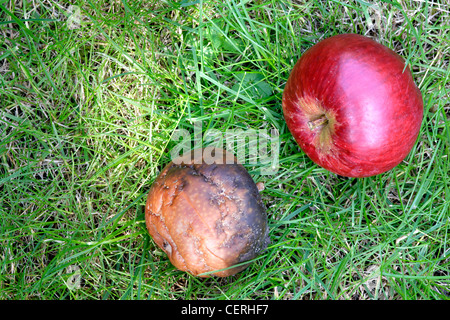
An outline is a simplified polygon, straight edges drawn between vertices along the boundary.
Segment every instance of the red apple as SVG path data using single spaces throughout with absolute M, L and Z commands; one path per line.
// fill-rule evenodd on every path
M 367 37 L 355 34 L 343 34 L 328 38 L 316 44 L 304 53 L 293 68 L 285 87 L 282 100 L 283 114 L 290 131 L 302 150 L 307 154 L 310 159 L 322 167 L 341 176 L 354 177 L 364 177 L 376 175 L 388 171 L 400 163 L 410 152 L 418 136 L 423 116 L 423 102 L 421 92 L 415 84 L 410 70 L 400 56 L 390 49 Z

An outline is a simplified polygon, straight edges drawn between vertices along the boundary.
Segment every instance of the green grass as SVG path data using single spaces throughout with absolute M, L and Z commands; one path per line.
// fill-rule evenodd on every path
M 0 1 L 0 299 L 416 299 L 449 299 L 450 290 L 450 161 L 450 6 L 446 0 L 424 1 L 361 1 L 140 1 L 37 1 Z M 371 178 L 353 179 L 339 177 L 313 164 L 298 147 L 285 126 L 280 103 L 284 85 L 294 63 L 307 48 L 330 35 L 348 32 L 365 34 L 394 49 L 408 61 L 424 97 L 425 113 L 419 139 L 409 156 L 393 170 Z M 266 185 L 262 194 L 269 216 L 271 245 L 248 269 L 232 277 L 201 279 L 176 270 L 147 234 L 144 221 L 145 197 L 159 170 L 170 160 L 170 151 L 177 143 L 170 139 L 177 128 L 193 130 L 193 122 L 203 120 L 203 129 L 277 129 L 280 134 L 280 169 L 273 175 L 259 175 L 260 164 L 244 164 L 254 179 Z

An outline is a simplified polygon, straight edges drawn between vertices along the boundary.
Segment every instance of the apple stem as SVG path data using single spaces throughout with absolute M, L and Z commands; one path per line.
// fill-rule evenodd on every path
M 323 114 L 318 118 L 314 120 L 312 120 L 307 123 L 310 130 L 315 130 L 315 129 L 324 127 L 327 123 L 328 125 L 328 118 Z

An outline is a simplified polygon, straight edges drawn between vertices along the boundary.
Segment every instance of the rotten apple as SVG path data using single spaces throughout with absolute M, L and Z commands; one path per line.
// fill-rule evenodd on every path
M 156 243 L 168 256 L 174 266 L 195 276 L 206 277 L 213 275 L 221 277 L 229 276 L 243 270 L 249 265 L 248 261 L 259 256 L 269 243 L 267 217 L 264 204 L 259 193 L 259 188 L 246 170 L 233 155 L 221 149 L 207 147 L 201 151 L 199 160 L 194 154 L 199 154 L 193 151 L 171 161 L 162 171 L 152 185 L 148 194 L 145 211 L 145 218 L 148 231 Z
M 322 167 L 341 176 L 354 177 L 364 177 L 376 175 L 387 171 L 398 165 L 409 153 L 414 145 L 419 133 L 423 115 L 423 102 L 421 93 L 414 81 L 410 70 L 403 58 L 387 47 L 365 36 L 354 34 L 342 34 L 325 39 L 308 49 L 296 63 L 288 79 L 283 93 L 282 104 L 283 112 L 288 128 L 300 147 L 311 160 Z

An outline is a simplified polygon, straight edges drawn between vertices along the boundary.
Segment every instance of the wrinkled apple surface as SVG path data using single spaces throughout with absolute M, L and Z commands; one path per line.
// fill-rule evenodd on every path
M 232 267 L 237 264 L 243 263 L 256 257 L 265 249 L 268 243 L 268 228 L 266 212 L 257 187 L 249 174 L 243 166 L 237 162 L 236 158 L 222 149 L 214 149 L 212 153 L 215 159 L 212 163 L 202 158 L 200 162 L 193 157 L 193 152 L 171 162 L 164 168 L 153 184 L 148 195 L 145 210 L 146 227 L 156 243 L 168 256 L 174 266 L 195 276 L 206 277 L 213 275 L 223 277 L 232 275 L 246 268 L 248 264 Z M 230 269 L 213 272 L 225 268 Z

